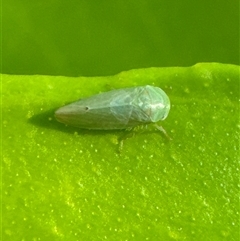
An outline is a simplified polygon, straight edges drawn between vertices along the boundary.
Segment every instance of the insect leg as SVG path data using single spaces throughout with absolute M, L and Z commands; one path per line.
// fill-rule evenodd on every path
M 163 127 L 156 124 L 155 123 L 155 127 L 163 133 L 168 140 L 172 140 L 172 138 L 168 135 L 166 131 Z
M 129 128 L 124 131 L 126 131 L 122 136 L 118 138 L 119 148 L 119 152 L 120 154 L 123 148 L 123 141 L 129 138 L 131 138 L 135 135 L 134 128 Z

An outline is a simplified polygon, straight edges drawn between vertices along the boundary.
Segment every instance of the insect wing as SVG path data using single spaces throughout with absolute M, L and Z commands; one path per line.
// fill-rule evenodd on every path
M 126 126 L 127 125 L 132 114 L 133 107 L 131 103 L 132 101 L 132 96 L 130 91 L 127 91 L 126 89 L 124 90 L 120 90 L 116 91 L 116 92 L 112 99 L 110 103 L 111 112 L 116 119 L 121 123 Z
M 78 101 L 63 107 L 56 111 L 56 117 L 59 121 L 69 125 L 75 126 L 80 128 L 93 129 L 123 129 L 128 127 L 127 124 L 132 111 L 132 106 L 128 102 L 130 97 L 126 94 L 125 90 L 115 90 L 100 94 L 84 99 Z
M 132 91 L 132 102 L 131 104 L 133 109 L 132 112 L 130 123 L 132 123 L 132 125 L 137 125 L 151 122 L 151 119 L 149 118 L 148 109 L 149 96 L 147 91 L 145 87 L 135 87 L 137 88 L 132 88 L 131 93 Z

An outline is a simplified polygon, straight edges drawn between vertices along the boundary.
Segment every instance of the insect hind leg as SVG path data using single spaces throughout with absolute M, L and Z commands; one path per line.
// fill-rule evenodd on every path
M 156 124 L 154 126 L 160 131 L 161 131 L 168 140 L 172 140 L 172 138 L 168 135 L 166 131 L 163 127 Z
M 120 154 L 123 148 L 123 142 L 127 139 L 134 137 L 136 133 L 135 133 L 134 129 L 136 128 L 127 128 L 124 133 L 123 135 L 118 138 L 119 148 L 119 152 Z

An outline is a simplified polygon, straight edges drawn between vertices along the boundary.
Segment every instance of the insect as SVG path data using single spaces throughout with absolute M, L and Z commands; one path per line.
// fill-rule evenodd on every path
M 170 100 L 164 91 L 157 87 L 147 85 L 145 86 L 133 87 L 108 91 L 83 99 L 82 99 L 60 108 L 55 112 L 55 116 L 58 121 L 68 125 L 86 129 L 103 130 L 111 130 L 132 128 L 141 125 L 155 123 L 166 118 L 170 109 Z M 161 127 L 157 128 L 162 130 Z

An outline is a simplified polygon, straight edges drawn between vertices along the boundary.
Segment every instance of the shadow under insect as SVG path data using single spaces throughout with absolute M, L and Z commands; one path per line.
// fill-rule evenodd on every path
M 71 134 L 73 134 L 77 132 L 79 134 L 100 135 L 111 133 L 109 134 L 115 134 L 126 133 L 126 130 L 92 130 L 75 127 L 61 123 L 56 120 L 55 115 L 56 108 L 55 108 L 35 115 L 28 120 L 28 122 L 36 126 L 37 126 L 48 129 L 55 129 L 55 130 Z

